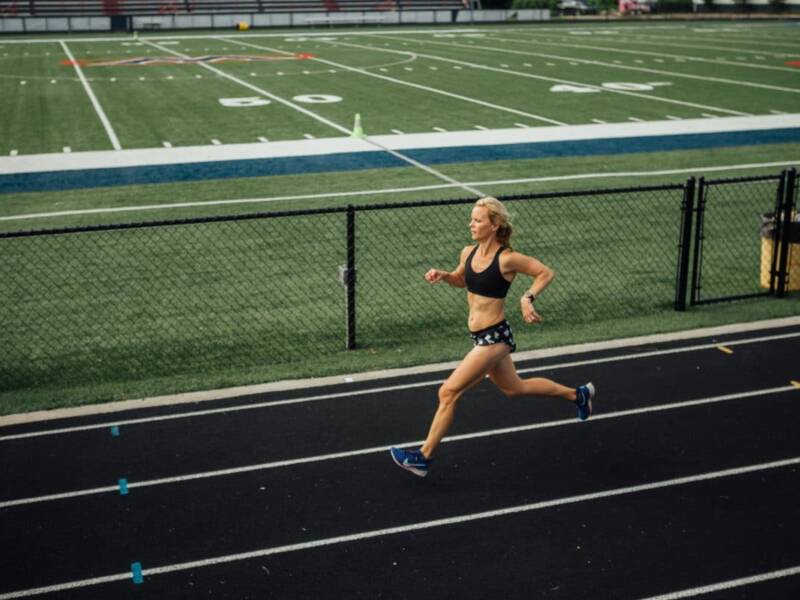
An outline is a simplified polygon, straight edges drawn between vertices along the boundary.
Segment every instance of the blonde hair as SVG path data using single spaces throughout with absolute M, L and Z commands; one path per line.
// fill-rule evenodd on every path
M 476 200 L 475 207 L 485 207 L 488 211 L 490 220 L 493 225 L 498 225 L 498 229 L 496 233 L 496 238 L 502 245 L 511 249 L 510 240 L 513 230 L 510 220 L 510 215 L 506 207 L 497 199 L 493 197 L 486 197 Z

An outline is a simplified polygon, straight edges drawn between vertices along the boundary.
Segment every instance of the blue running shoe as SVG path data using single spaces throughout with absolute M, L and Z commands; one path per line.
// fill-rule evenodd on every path
M 595 386 L 590 382 L 577 388 L 576 392 L 577 392 L 576 404 L 577 408 L 577 416 L 580 421 L 585 421 L 592 415 L 592 402 L 596 394 Z
M 405 450 L 393 447 L 389 449 L 392 458 L 397 465 L 420 477 L 424 477 L 428 474 L 428 470 L 432 460 L 426 459 L 420 450 Z

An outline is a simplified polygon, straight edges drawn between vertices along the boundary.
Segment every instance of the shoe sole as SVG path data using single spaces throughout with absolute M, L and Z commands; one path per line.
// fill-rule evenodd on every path
M 390 451 L 390 454 L 394 463 L 401 468 L 414 474 L 420 477 L 426 477 L 429 472 L 426 470 L 420 470 L 410 466 L 402 464 L 395 458 L 394 454 Z

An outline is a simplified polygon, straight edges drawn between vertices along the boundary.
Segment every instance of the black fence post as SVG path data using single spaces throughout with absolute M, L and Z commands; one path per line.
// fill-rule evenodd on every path
M 686 311 L 686 293 L 688 280 L 689 262 L 691 251 L 691 232 L 694 207 L 695 185 L 696 181 L 694 177 L 690 177 L 686 183 L 681 208 L 681 224 L 679 246 L 678 268 L 676 286 L 675 311 Z
M 355 349 L 356 345 L 356 275 L 355 252 L 355 209 L 353 205 L 348 205 L 347 210 L 347 261 L 345 277 L 346 293 L 347 342 L 347 350 Z
M 779 255 L 779 260 L 777 274 L 777 287 L 776 296 L 780 298 L 785 295 L 786 282 L 788 266 L 788 255 L 790 239 L 790 234 L 792 227 L 792 210 L 794 206 L 794 200 L 797 178 L 797 171 L 793 168 L 788 171 L 786 182 L 782 210 L 782 214 L 776 215 L 776 219 L 779 225 L 776 235 L 775 244 L 780 244 Z
M 706 187 L 704 178 L 700 177 L 698 181 L 697 190 L 697 201 L 695 210 L 697 214 L 695 232 L 693 260 L 691 289 L 690 296 L 690 304 L 693 305 L 699 301 L 701 282 L 700 284 L 702 264 L 703 224 L 705 208 L 705 203 Z
M 772 250 L 770 258 L 769 285 L 769 292 L 772 296 L 776 294 L 779 265 L 780 232 L 781 228 L 782 213 L 785 199 L 786 185 L 788 171 L 784 169 L 781 173 L 776 195 L 775 208 L 772 218 L 774 223 L 772 239 Z

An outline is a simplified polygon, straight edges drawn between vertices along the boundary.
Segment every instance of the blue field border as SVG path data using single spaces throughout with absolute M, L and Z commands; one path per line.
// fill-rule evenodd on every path
M 408 163 L 387 153 L 374 151 L 322 155 L 251 159 L 126 167 L 10 174 L 0 176 L 0 193 L 40 192 L 118 186 L 272 176 L 407 167 Z M 471 162 L 629 154 L 800 142 L 800 127 L 763 130 L 580 140 L 400 150 L 402 154 L 424 164 L 435 165 Z

